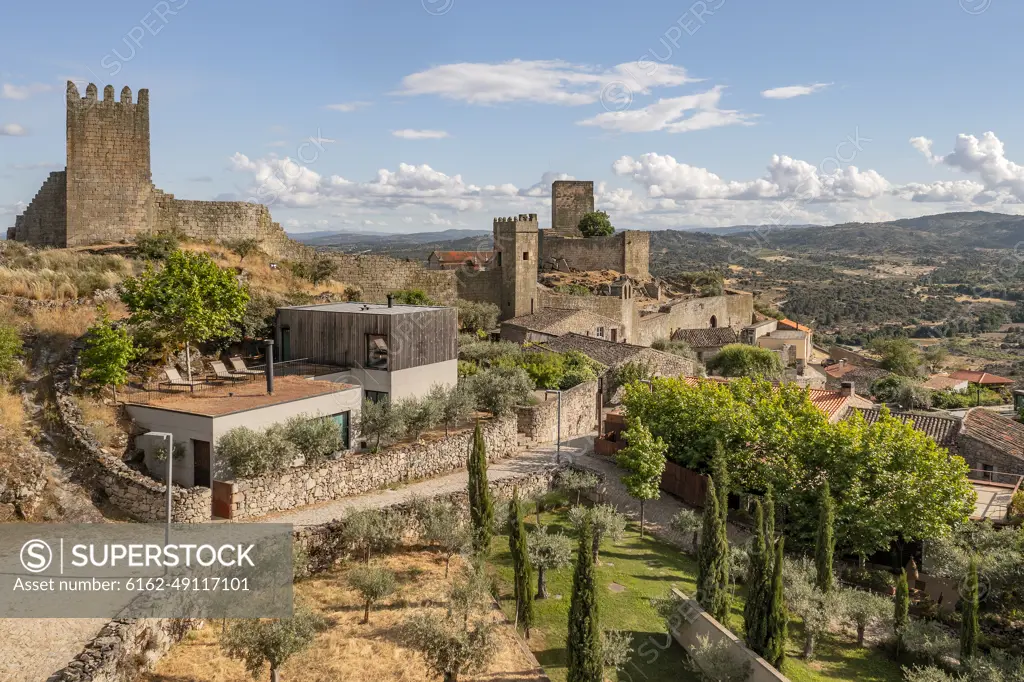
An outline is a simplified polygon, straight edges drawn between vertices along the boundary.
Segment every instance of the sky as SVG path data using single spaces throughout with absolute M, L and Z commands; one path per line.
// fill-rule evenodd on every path
M 550 225 L 550 181 L 571 178 L 595 181 L 597 206 L 620 228 L 655 229 L 731 225 L 866 222 L 969 209 L 1024 214 L 1024 92 L 1017 86 L 1023 58 L 1018 46 L 1024 3 L 1009 0 L 863 0 L 856 2 L 729 0 L 614 2 L 605 1 L 371 0 L 136 0 L 8 2 L 0 19 L 0 228 L 13 224 L 49 173 L 65 167 L 64 83 L 150 89 L 153 181 L 179 198 L 260 201 L 289 232 L 330 231 L 418 232 L 453 228 L 490 230 L 492 217 L 534 212 Z

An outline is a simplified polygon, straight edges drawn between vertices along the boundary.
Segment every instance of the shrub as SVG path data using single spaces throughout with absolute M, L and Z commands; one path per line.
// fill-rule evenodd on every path
M 297 457 L 297 452 L 293 444 L 286 438 L 283 425 L 274 425 L 260 433 L 246 427 L 238 427 L 229 431 L 217 441 L 216 452 L 218 459 L 227 461 L 235 476 L 245 478 L 257 476 L 285 469 Z
M 224 244 L 243 261 L 248 256 L 258 252 L 260 249 L 260 240 L 253 238 L 243 238 L 235 240 L 230 240 Z
M 959 640 L 947 627 L 936 621 L 918 620 L 911 619 L 901 630 L 901 645 L 908 652 L 923 659 L 936 663 L 945 658 L 956 656 L 959 651 Z
M 136 238 L 136 246 L 139 253 L 143 258 L 150 260 L 163 260 L 179 248 L 180 244 L 178 236 L 171 232 L 143 233 Z
M 0 381 L 9 381 L 18 374 L 21 366 L 19 360 L 23 351 L 23 343 L 17 330 L 12 326 L 0 324 Z
M 343 519 L 342 537 L 343 541 L 356 555 L 360 555 L 368 565 L 372 552 L 385 552 L 397 545 L 400 540 L 402 531 L 396 517 L 379 509 L 364 509 L 349 511 Z
M 649 381 L 656 375 L 657 369 L 653 362 L 646 360 L 634 360 L 622 364 L 612 369 L 609 374 L 610 391 L 613 393 L 621 387 L 637 381 Z
M 316 254 L 311 259 L 304 261 L 290 263 L 292 273 L 297 277 L 305 279 L 316 285 L 320 284 L 335 277 L 337 269 L 337 264 L 333 258 L 320 254 Z
M 698 644 L 689 651 L 688 668 L 706 682 L 743 682 L 748 679 L 752 671 L 750 661 L 738 660 L 732 654 L 730 640 L 723 638 L 712 643 L 708 635 L 697 635 Z
M 429 395 L 421 399 L 409 398 L 397 403 L 394 410 L 396 420 L 401 426 L 403 435 L 408 438 L 419 439 L 423 432 L 432 428 L 438 424 L 441 418 L 442 404 Z
M 742 344 L 730 344 L 723 347 L 707 364 L 708 369 L 727 377 L 740 377 L 772 379 L 781 377 L 783 373 L 783 366 L 778 354 L 770 350 Z
M 601 649 L 603 665 L 606 669 L 617 670 L 624 668 L 633 652 L 632 641 L 632 633 L 628 631 L 612 630 L 603 630 L 601 640 Z
M 511 414 L 517 405 L 525 403 L 529 398 L 533 389 L 533 383 L 526 371 L 518 367 L 497 367 L 483 371 L 467 379 L 467 386 L 475 397 L 477 407 L 497 416 Z
M 467 301 L 460 299 L 456 302 L 460 330 L 475 332 L 479 330 L 490 330 L 496 327 L 500 312 L 498 306 L 492 303 Z
M 450 428 L 457 425 L 468 417 L 472 413 L 474 405 L 474 398 L 464 382 L 459 382 L 456 386 L 447 388 L 439 385 L 433 386 L 427 400 L 437 403 L 439 409 L 438 420 L 445 425 L 446 435 Z
M 564 294 L 578 296 L 589 296 L 593 293 L 589 288 L 581 284 L 572 283 L 568 284 L 559 284 L 552 288 L 554 292 Z
M 1009 516 L 1012 518 L 1024 518 L 1024 490 L 1019 490 L 1013 495 L 1009 509 Z
M 288 420 L 284 425 L 284 437 L 305 457 L 306 463 L 315 463 L 323 460 L 344 448 L 344 435 L 339 424 L 334 419 L 327 417 L 311 418 L 305 415 L 298 415 Z
M 507 341 L 492 342 L 484 341 L 474 338 L 471 342 L 468 338 L 464 344 L 463 342 L 465 335 L 460 335 L 459 354 L 460 359 L 477 363 L 489 362 L 493 363 L 507 356 L 517 356 L 522 352 L 522 348 L 517 344 Z
M 583 383 L 597 380 L 599 371 L 603 370 L 603 366 L 582 353 L 578 351 L 569 351 L 563 354 L 564 366 L 563 374 L 559 382 L 559 389 L 566 390 Z
M 657 339 L 651 343 L 651 347 L 657 350 L 675 355 L 691 360 L 696 364 L 701 364 L 696 353 L 687 342 L 681 340 Z
M 409 305 L 435 305 L 434 301 L 430 299 L 426 292 L 420 289 L 407 289 L 391 292 L 395 303 Z
M 360 412 L 358 430 L 360 437 L 371 443 L 371 452 L 377 452 L 381 446 L 385 445 L 402 433 L 403 425 L 400 420 L 400 415 L 396 413 L 390 401 L 385 399 L 378 401 L 364 400 Z
M 359 566 L 348 572 L 347 579 L 351 587 L 358 592 L 364 603 L 364 613 L 363 624 L 368 624 L 372 605 L 395 592 L 396 582 L 395 573 L 385 568 L 370 566 Z

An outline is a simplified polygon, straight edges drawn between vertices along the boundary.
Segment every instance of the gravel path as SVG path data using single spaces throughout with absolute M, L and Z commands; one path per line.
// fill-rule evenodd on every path
M 42 682 L 69 663 L 84 647 L 86 643 L 94 638 L 110 620 L 105 619 L 0 619 L 0 640 L 3 644 L 0 656 L 0 680 L 7 682 Z
M 392 490 L 383 490 L 326 503 L 278 513 L 246 521 L 269 523 L 289 523 L 296 527 L 324 524 L 342 518 L 352 509 L 382 508 L 405 502 L 414 497 L 429 497 L 467 489 L 468 477 L 466 471 L 462 470 L 451 474 L 421 481 Z M 547 445 L 521 452 L 513 457 L 489 464 L 488 477 L 490 482 L 533 473 L 555 465 L 556 445 Z M 563 462 L 582 457 L 593 448 L 593 435 L 579 437 L 562 444 L 561 453 Z

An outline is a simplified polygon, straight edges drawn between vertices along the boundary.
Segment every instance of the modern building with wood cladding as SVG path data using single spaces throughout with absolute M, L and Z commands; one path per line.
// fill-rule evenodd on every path
M 348 302 L 278 308 L 276 317 L 275 337 L 281 361 L 300 360 L 338 366 L 340 371 L 329 379 L 362 386 L 366 398 L 373 400 L 388 398 L 392 400 L 425 396 L 435 384 L 448 387 L 457 384 L 457 310 L 450 307 L 392 304 L 383 304 Z

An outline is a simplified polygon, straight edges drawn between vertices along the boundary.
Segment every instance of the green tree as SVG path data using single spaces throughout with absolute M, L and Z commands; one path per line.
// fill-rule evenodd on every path
M 527 640 L 529 638 L 534 616 L 533 604 L 532 571 L 529 559 L 528 544 L 527 536 L 523 519 L 522 507 L 518 495 L 518 491 L 514 489 L 512 498 L 509 503 L 509 546 L 513 564 L 514 582 L 514 596 L 516 604 L 516 623 L 522 625 Z
M 579 506 L 575 506 L 569 510 L 568 516 L 570 522 L 578 533 L 583 532 L 584 525 L 589 525 L 591 535 L 593 541 L 592 548 L 593 564 L 600 565 L 599 547 L 603 540 L 608 539 L 614 543 L 622 537 L 627 524 L 626 516 L 619 512 L 613 504 L 596 504 L 590 508 Z
M 342 528 L 342 540 L 358 555 L 362 555 L 365 564 L 369 564 L 372 552 L 385 552 L 397 545 L 401 538 L 401 530 L 395 516 L 379 509 L 363 509 L 361 510 L 350 510 L 344 518 L 344 524 Z
M 457 554 L 464 551 L 471 546 L 472 538 L 472 530 L 458 511 L 452 505 L 444 503 L 438 503 L 430 506 L 423 522 L 423 537 L 427 542 L 436 546 L 445 558 L 445 578 L 448 577 L 451 559 Z
M 768 568 L 771 564 L 767 560 L 769 542 L 766 538 L 763 506 L 760 500 L 754 500 L 754 524 L 755 534 L 748 549 L 749 559 L 748 573 L 746 577 L 747 596 L 744 608 L 745 637 L 747 646 L 757 654 L 764 656 L 771 595 L 770 573 Z
M 962 607 L 960 641 L 960 661 L 969 661 L 977 657 L 978 653 L 979 633 L 979 587 L 977 559 L 972 556 L 966 578 L 965 589 L 961 599 Z
M 439 418 L 445 427 L 445 434 L 449 435 L 450 428 L 456 426 L 472 414 L 474 403 L 474 397 L 463 381 L 452 387 L 446 387 L 439 385 L 432 386 L 429 396 L 429 400 L 434 401 L 439 407 Z
M 246 669 L 254 679 L 258 679 L 265 665 L 269 664 L 271 682 L 280 682 L 280 668 L 293 656 L 309 647 L 317 634 L 327 628 L 327 623 L 320 615 L 305 608 L 298 608 L 292 618 L 275 620 L 248 619 L 236 621 L 228 628 L 222 637 L 221 645 L 228 657 L 242 661 Z
M 498 366 L 480 372 L 467 378 L 467 387 L 472 391 L 478 407 L 496 416 L 502 416 L 514 413 L 517 405 L 524 404 L 530 397 L 534 388 L 534 383 L 527 372 L 520 367 L 502 367 Z
M 896 586 L 893 623 L 898 645 L 902 638 L 902 633 L 909 622 L 909 589 L 907 577 L 905 570 L 901 570 Z
M 374 401 L 366 399 L 363 403 L 358 418 L 358 432 L 360 436 L 372 442 L 371 452 L 378 452 L 382 444 L 386 444 L 398 436 L 403 429 L 403 424 L 392 403 L 387 399 Z
M 784 559 L 784 538 L 779 538 L 775 543 L 775 552 L 773 572 L 770 592 L 771 598 L 769 604 L 763 658 L 780 671 L 785 657 L 785 649 L 788 637 L 788 625 L 789 619 L 786 607 L 783 575 Z
M 16 374 L 19 367 L 19 360 L 23 351 L 23 344 L 17 329 L 10 325 L 0 324 L 0 380 L 8 381 Z
M 239 283 L 234 271 L 221 268 L 206 254 L 181 251 L 175 251 L 167 257 L 163 267 L 157 270 L 150 266 L 141 276 L 125 280 L 121 286 L 121 297 L 132 313 L 132 323 L 153 326 L 158 334 L 176 346 L 185 345 L 188 375 L 191 381 L 191 344 L 229 336 L 233 333 L 235 325 L 241 322 L 248 300 L 248 293 Z
M 369 624 L 370 612 L 373 604 L 390 595 L 395 591 L 396 583 L 394 571 L 381 567 L 364 565 L 355 567 L 348 572 L 347 579 L 350 586 L 358 592 L 364 603 L 364 613 L 363 624 Z
M 243 262 L 248 256 L 258 252 L 260 249 L 260 240 L 253 238 L 240 238 L 242 239 L 232 240 L 226 243 L 227 247 L 240 258 L 240 262 Z
M 571 540 L 563 534 L 549 532 L 547 527 L 538 527 L 529 533 L 528 542 L 529 561 L 537 569 L 537 590 L 536 599 L 547 599 L 547 593 L 546 574 L 548 570 L 557 570 L 570 564 L 573 550 Z
M 111 386 L 115 402 L 117 399 L 117 387 L 127 383 L 128 377 L 127 369 L 129 364 L 138 357 L 139 353 L 128 330 L 122 326 L 117 328 L 112 322 L 108 311 L 105 307 L 101 309 L 101 319 L 88 330 L 85 341 L 85 346 L 80 357 L 80 362 L 83 369 L 82 378 L 90 384 Z
M 151 260 L 163 260 L 179 249 L 179 238 L 174 232 L 159 232 L 157 233 L 147 233 L 139 235 L 136 239 L 136 247 L 139 253 L 144 259 Z
M 924 362 L 927 366 L 930 372 L 936 372 L 940 369 L 942 364 L 948 356 L 948 351 L 944 345 L 940 343 L 928 346 L 923 352 L 923 356 Z
M 873 340 L 869 345 L 869 349 L 880 356 L 882 368 L 903 376 L 913 377 L 918 375 L 922 361 L 921 353 L 918 347 L 911 340 L 904 337 L 897 337 L 888 339 L 880 338 Z
M 703 524 L 698 555 L 697 600 L 703 607 L 724 626 L 728 628 L 729 596 L 729 584 L 728 573 L 729 551 L 725 523 L 720 512 L 718 498 L 713 480 L 709 480 L 705 500 Z
M 723 518 L 723 522 L 727 522 L 728 516 L 728 503 L 731 486 L 731 481 L 728 468 L 728 461 L 721 441 L 716 441 L 715 443 L 711 461 L 711 477 L 714 481 L 718 500 L 719 509 Z
M 667 447 L 661 438 L 655 438 L 638 418 L 632 422 L 625 435 L 628 446 L 618 454 L 616 459 L 618 466 L 629 472 L 621 479 L 631 497 L 640 501 L 640 537 L 643 537 L 645 510 L 645 501 L 660 498 L 660 481 L 666 465 L 665 455 Z
M 477 421 L 474 432 L 472 447 L 468 462 L 468 493 L 471 519 L 473 528 L 473 549 L 478 554 L 488 551 L 494 528 L 494 517 L 493 504 L 487 476 L 487 455 L 480 422 Z
M 726 377 L 739 377 L 773 379 L 779 379 L 783 374 L 783 367 L 782 362 L 778 354 L 768 349 L 738 343 L 724 346 L 719 352 L 706 363 L 708 370 Z
M 443 677 L 444 682 L 458 682 L 459 675 L 483 668 L 494 655 L 497 649 L 496 627 L 494 623 L 478 622 L 471 628 L 451 615 L 440 616 L 434 613 L 425 612 L 414 615 L 405 621 L 401 629 L 404 642 L 422 653 L 429 667 L 435 674 Z
M 567 682 L 603 682 L 603 659 L 601 649 L 601 633 L 597 594 L 596 574 L 592 552 L 593 537 L 589 522 L 584 522 L 580 534 L 573 580 L 573 588 L 568 620 L 567 649 Z
M 827 479 L 823 484 L 819 496 L 819 522 L 815 548 L 816 586 L 823 594 L 831 591 L 834 585 L 833 568 L 833 559 L 835 543 L 834 532 L 834 506 Z
M 603 211 L 593 211 L 584 214 L 581 218 L 578 224 L 578 228 L 584 237 L 610 236 L 614 233 L 615 229 L 612 224 L 607 213 Z
M 575 469 L 572 468 L 561 471 L 557 476 L 556 483 L 559 488 L 571 494 L 575 493 L 576 499 L 576 506 L 580 504 L 581 495 L 585 492 L 592 490 L 599 484 L 600 480 L 596 475 L 591 472 L 581 469 Z
M 395 303 L 407 305 L 420 305 L 425 306 L 434 305 L 434 303 L 424 291 L 420 289 L 405 289 L 392 292 L 393 299 Z
M 856 629 L 858 646 L 864 646 L 865 634 L 868 627 L 879 623 L 888 622 L 893 616 L 893 603 L 891 599 L 864 590 L 854 589 L 844 589 L 842 592 L 844 603 L 842 611 L 848 620 L 852 622 Z

